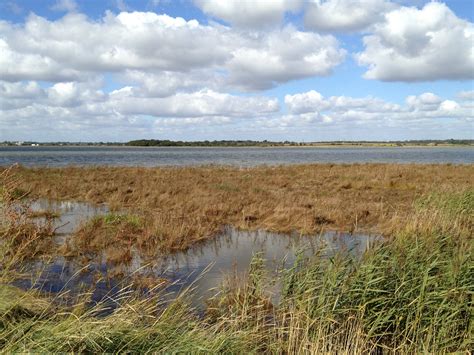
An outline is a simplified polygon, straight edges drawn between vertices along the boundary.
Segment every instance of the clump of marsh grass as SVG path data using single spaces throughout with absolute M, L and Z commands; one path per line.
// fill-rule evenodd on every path
M 32 221 L 36 214 L 30 209 L 31 201 L 24 199 L 29 193 L 18 194 L 19 179 L 12 171 L 17 167 L 13 166 L 0 172 L 0 241 L 3 254 L 2 263 L 4 267 L 11 266 L 15 263 L 19 263 L 25 259 L 29 259 L 43 254 L 46 250 L 50 251 L 54 249 L 52 238 L 54 231 L 52 220 L 54 216 L 47 216 L 43 223 Z
M 270 295 L 265 290 L 269 280 L 264 267 L 264 260 L 260 254 L 256 254 L 252 259 L 247 274 L 243 275 L 233 274 L 228 276 L 225 280 L 218 294 L 207 301 L 207 320 L 213 323 L 219 323 L 224 324 L 235 329 L 240 329 L 246 327 L 267 327 L 273 325 L 273 306 Z
M 470 188 L 463 191 L 449 192 L 433 192 L 418 200 L 415 205 L 419 216 L 421 214 L 425 215 L 422 221 L 431 220 L 430 225 L 440 228 L 449 229 L 454 226 L 458 231 L 462 230 L 466 233 L 472 235 L 474 228 L 474 189 Z
M 96 216 L 87 222 L 75 233 L 74 238 L 67 242 L 61 249 L 63 254 L 69 256 L 86 256 L 92 259 L 104 252 L 108 261 L 116 264 L 121 263 L 127 263 L 131 261 L 132 257 L 131 253 L 132 247 L 137 245 L 141 236 L 145 234 L 142 218 L 135 215 L 110 213 L 103 216 Z
M 252 336 L 249 332 L 242 331 L 235 333 L 205 323 L 199 319 L 189 306 L 183 294 L 165 305 L 159 297 L 152 297 L 145 299 L 138 298 L 129 292 L 119 300 L 121 305 L 112 313 L 104 317 L 96 316 L 101 313 L 103 305 L 97 305 L 91 308 L 79 303 L 74 308 L 57 308 L 55 312 L 45 312 L 35 313 L 27 311 L 12 317 L 12 310 L 17 306 L 10 304 L 3 307 L 0 301 L 0 347 L 3 352 L 95 352 L 113 353 L 120 352 L 174 352 L 193 353 L 197 352 L 208 353 L 230 353 L 255 352 L 259 343 L 253 343 Z M 22 295 L 20 299 L 34 298 L 29 292 Z
M 35 219 L 36 218 L 43 218 L 47 220 L 51 220 L 56 219 L 60 217 L 60 213 L 56 211 L 52 210 L 40 210 L 36 211 L 32 211 L 29 215 L 29 218 Z

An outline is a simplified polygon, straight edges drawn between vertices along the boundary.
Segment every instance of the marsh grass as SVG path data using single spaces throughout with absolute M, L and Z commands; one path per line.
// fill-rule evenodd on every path
M 149 240 L 147 231 L 145 230 L 143 217 L 135 215 L 127 214 L 108 213 L 102 216 L 96 216 L 82 225 L 75 233 L 74 238 L 69 239 L 65 244 L 60 247 L 61 254 L 68 257 L 85 257 L 90 261 L 100 255 L 104 255 L 107 263 L 116 264 L 126 264 L 132 261 L 132 249 L 140 250 L 145 257 L 150 248 L 154 248 L 153 240 Z
M 107 203 L 111 210 L 141 217 L 135 241 L 147 243 L 156 252 L 169 252 L 186 249 L 201 241 L 212 238 L 226 225 L 248 230 L 264 229 L 275 232 L 296 232 L 302 234 L 315 234 L 323 230 L 334 229 L 355 232 L 365 231 L 389 234 L 399 228 L 399 223 L 414 213 L 415 201 L 430 194 L 454 193 L 472 187 L 473 165 L 360 164 L 315 164 L 289 166 L 241 168 L 216 166 L 151 168 L 106 167 L 24 168 L 16 169 L 20 180 L 19 188 L 32 191 L 32 195 L 43 198 L 88 201 L 94 203 Z
M 45 220 L 41 223 L 31 220 L 36 217 L 30 207 L 32 202 L 24 199 L 25 193 L 20 196 L 17 194 L 19 181 L 17 176 L 12 173 L 11 169 L 6 169 L 0 173 L 1 188 L 0 191 L 0 230 L 3 255 L 1 264 L 3 268 L 10 267 L 15 263 L 26 259 L 30 259 L 43 254 L 47 249 L 49 253 L 54 249 L 52 240 L 54 232 L 52 220 L 54 216 L 46 216 Z
M 32 211 L 29 215 L 29 218 L 35 219 L 39 219 L 42 218 L 48 220 L 56 219 L 60 217 L 60 213 L 58 211 L 50 210 L 34 210 L 36 211 Z
M 247 283 L 231 282 L 224 285 L 223 291 L 211 305 L 209 309 L 215 322 L 241 328 L 251 325 L 257 333 L 267 335 L 262 341 L 269 341 L 262 347 L 273 352 L 303 353 L 336 352 L 363 353 L 377 350 L 404 353 L 466 351 L 474 346 L 474 250 L 472 229 L 474 198 L 471 189 L 461 193 L 430 196 L 421 201 L 405 228 L 401 228 L 391 239 L 374 246 L 359 259 L 347 254 L 341 253 L 329 259 L 319 258 L 306 259 L 301 256 L 285 274 L 280 303 L 275 307 L 268 306 L 268 296 L 262 291 L 265 287 L 262 267 L 259 272 L 254 260 Z
M 5 284 L 12 278 L 3 258 L 0 275 L 0 316 L 0 346 L 3 352 L 110 352 L 267 353 L 425 353 L 470 352 L 474 346 L 474 264 L 473 221 L 474 197 L 472 186 L 459 184 L 454 187 L 430 191 L 414 201 L 409 214 L 399 213 L 392 217 L 398 227 L 382 242 L 373 246 L 361 258 L 344 251 L 330 258 L 306 258 L 301 254 L 290 269 L 283 272 L 282 291 L 279 302 L 273 302 L 267 291 L 276 280 L 265 273 L 261 256 L 256 254 L 245 277 L 230 277 L 215 298 L 210 300 L 205 314 L 200 317 L 188 303 L 193 291 L 188 290 L 166 305 L 159 293 L 142 299 L 131 289 L 125 289 L 117 301 L 118 307 L 108 316 L 99 316 L 104 303 L 87 308 L 87 299 L 79 300 L 72 306 L 58 306 L 48 297 L 32 290 L 23 292 Z M 126 230 L 143 227 L 144 219 L 114 214 L 92 220 L 114 237 L 113 242 L 128 242 Z M 5 214 L 1 226 L 21 226 L 14 215 Z M 1 243 L 3 254 L 11 258 L 19 256 L 9 250 L 13 244 Z M 2 240 L 11 240 L 11 229 L 2 227 Z

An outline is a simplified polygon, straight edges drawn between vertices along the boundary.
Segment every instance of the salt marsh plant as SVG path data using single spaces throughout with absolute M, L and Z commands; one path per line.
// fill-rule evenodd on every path
M 282 272 L 283 282 L 278 302 L 269 296 L 267 290 L 275 281 L 263 271 L 261 256 L 256 255 L 246 276 L 232 279 L 223 285 L 220 293 L 210 301 L 204 315 L 196 312 L 187 301 L 192 295 L 192 289 L 166 305 L 159 295 L 141 298 L 131 291 L 122 295 L 117 310 L 108 316 L 98 317 L 101 305 L 89 309 L 80 299 L 75 306 L 56 305 L 49 297 L 30 290 L 22 291 L 7 285 L 11 271 L 2 264 L 0 277 L 0 313 L 0 346 L 3 352 L 162 352 L 211 353 L 365 353 L 425 353 L 470 352 L 474 347 L 474 244 L 473 240 L 474 198 L 472 187 L 467 183 L 425 193 L 414 201 L 408 214 L 401 213 L 392 216 L 395 226 L 382 242 L 373 246 L 361 258 L 342 252 L 330 258 L 299 257 L 292 268 Z M 144 218 L 110 215 L 93 221 L 117 233 L 124 229 L 143 228 Z M 10 228 L 1 228 L 1 240 L 10 240 Z M 1 243 L 2 249 L 8 249 L 12 244 Z M 16 255 L 7 250 L 4 255 Z
M 365 231 L 389 234 L 398 229 L 405 219 L 414 213 L 415 200 L 431 194 L 455 193 L 472 187 L 473 165 L 359 164 L 315 164 L 290 166 L 241 168 L 216 166 L 186 167 L 146 168 L 109 167 L 21 168 L 16 171 L 22 177 L 20 187 L 25 190 L 31 190 L 34 196 L 55 199 L 83 200 L 94 203 L 106 202 L 113 210 L 141 217 L 141 234 L 135 239 L 146 241 L 154 251 L 167 252 L 186 249 L 201 241 L 212 238 L 226 225 L 248 230 L 263 229 L 275 232 L 297 232 L 303 234 L 311 234 L 330 229 L 350 231 Z
M 52 223 L 53 216 L 46 216 L 45 220 L 41 223 L 35 223 L 32 219 L 35 215 L 30 208 L 31 201 L 25 199 L 26 192 L 19 194 L 18 182 L 18 177 L 12 173 L 12 168 L 0 172 L 0 229 L 3 257 L 0 265 L 4 268 L 11 264 L 20 262 L 25 259 L 34 257 L 42 254 L 44 250 L 52 251 L 53 247 L 52 238 L 54 233 L 54 229 Z

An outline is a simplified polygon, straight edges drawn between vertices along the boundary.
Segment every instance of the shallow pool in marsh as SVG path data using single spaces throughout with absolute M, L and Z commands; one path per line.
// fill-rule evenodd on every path
M 53 224 L 56 229 L 55 234 L 59 236 L 71 235 L 80 225 L 95 216 L 105 214 L 109 211 L 105 204 L 95 205 L 89 203 L 70 201 L 56 201 L 44 199 L 37 199 L 32 201 L 30 205 L 31 210 L 35 212 L 49 212 L 56 213 L 59 217 L 53 219 Z M 41 216 L 36 220 L 41 221 Z
M 329 232 L 314 236 L 302 236 L 298 234 L 282 234 L 259 230 L 255 231 L 242 231 L 227 226 L 221 234 L 186 251 L 172 254 L 158 256 L 152 259 L 143 259 L 137 251 L 132 250 L 132 260 L 125 264 L 108 264 L 104 255 L 86 263 L 76 258 L 68 258 L 57 256 L 48 262 L 40 261 L 31 262 L 28 266 L 30 273 L 39 275 L 36 279 L 28 278 L 18 281 L 17 285 L 25 288 L 32 287 L 53 293 L 66 293 L 73 297 L 87 290 L 91 292 L 91 303 L 118 298 L 126 285 L 145 285 L 145 290 L 157 284 L 163 279 L 167 280 L 161 289 L 170 299 L 186 288 L 191 288 L 192 303 L 199 308 L 204 305 L 204 301 L 218 292 L 218 288 L 229 275 L 244 275 L 249 268 L 252 258 L 258 254 L 264 261 L 264 267 L 269 274 L 276 276 L 278 272 L 293 265 L 297 254 L 302 252 L 305 256 L 330 257 L 342 250 L 355 255 L 360 255 L 381 237 L 372 235 Z M 61 238 L 56 239 L 58 243 L 63 243 L 80 224 L 98 214 L 107 213 L 107 207 L 74 202 L 51 202 L 43 200 L 35 202 L 31 208 L 38 210 L 53 210 L 61 215 L 54 221 Z M 278 297 L 278 281 L 274 287 L 268 290 L 271 297 Z

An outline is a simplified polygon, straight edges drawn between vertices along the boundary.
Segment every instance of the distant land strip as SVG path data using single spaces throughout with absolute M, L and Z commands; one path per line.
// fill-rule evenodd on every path
M 385 141 L 328 141 L 306 142 L 282 141 L 272 141 L 264 140 L 260 141 L 250 140 L 226 140 L 178 141 L 163 139 L 165 140 L 151 139 L 142 139 L 125 142 L 46 142 L 24 141 L 8 141 L 0 142 L 0 146 L 122 146 L 145 147 L 276 147 L 283 146 L 296 147 L 339 146 L 392 146 L 390 147 L 402 146 L 474 146 L 474 139 L 468 139 L 423 140 Z

